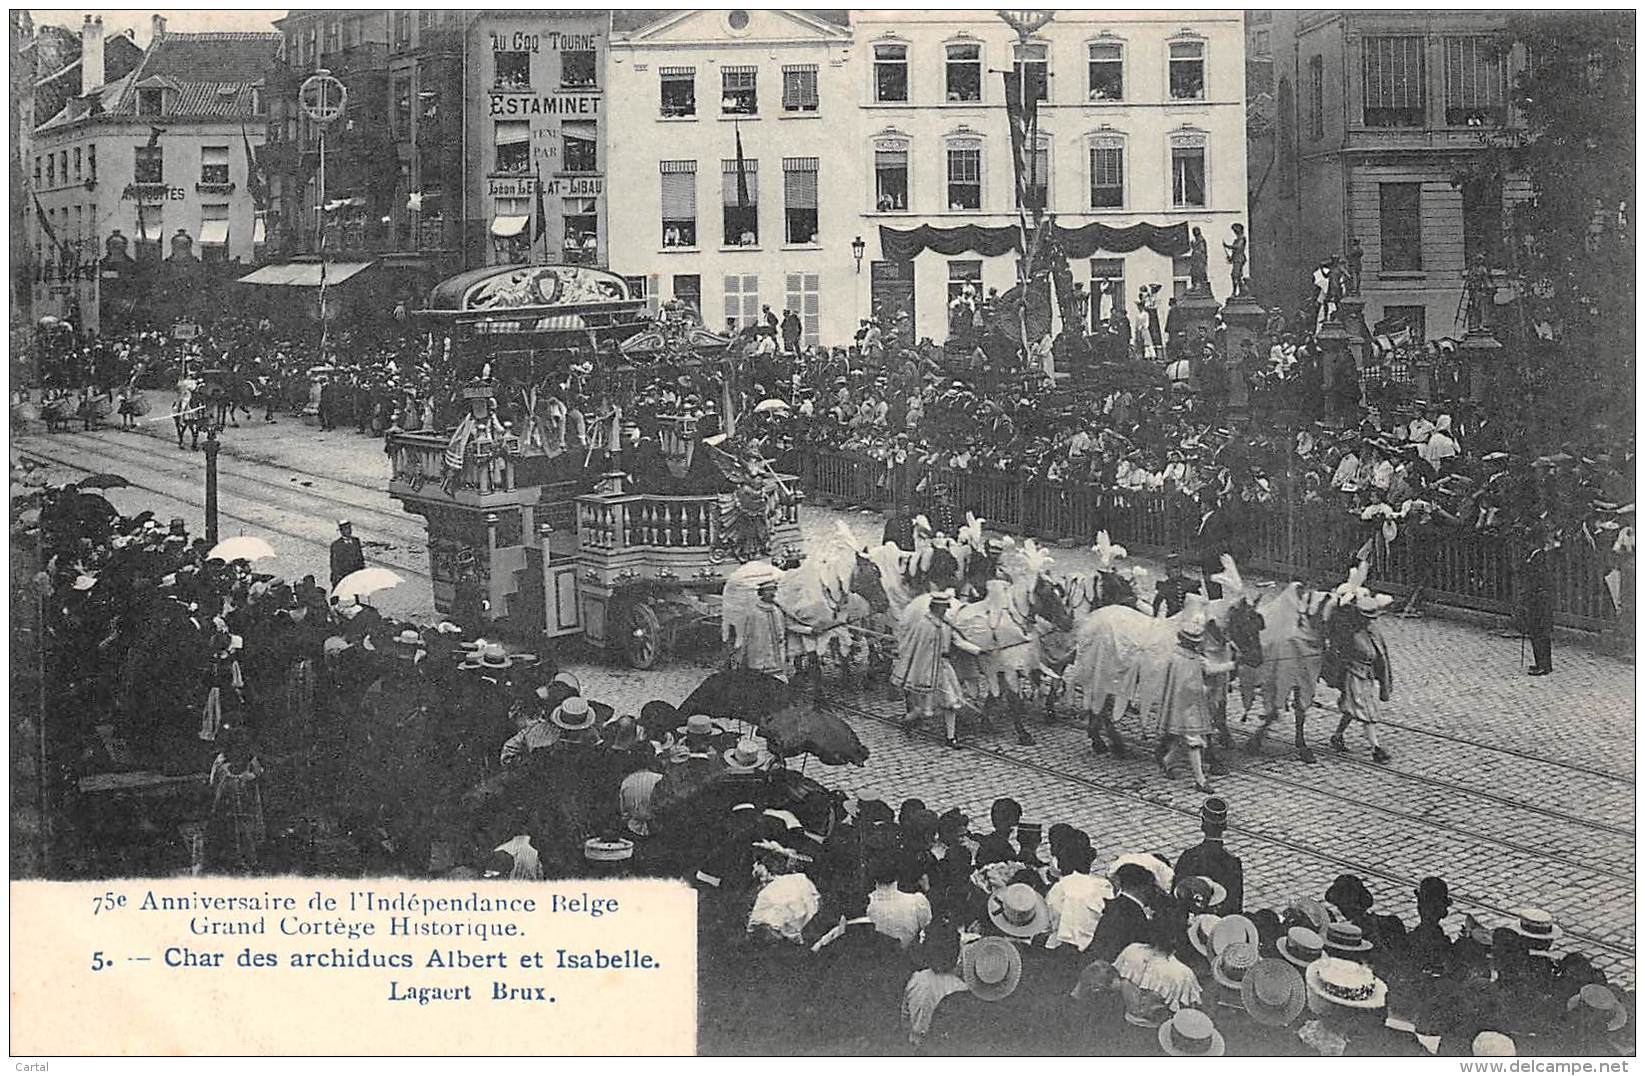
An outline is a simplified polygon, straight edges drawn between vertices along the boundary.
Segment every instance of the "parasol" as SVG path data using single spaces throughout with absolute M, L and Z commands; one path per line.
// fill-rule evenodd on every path
M 770 676 L 745 669 L 735 669 L 711 674 L 677 707 L 681 716 L 702 714 L 712 717 L 746 722 L 757 726 L 771 714 L 790 705 L 794 692 L 789 684 Z
M 389 589 L 405 581 L 396 573 L 385 568 L 369 567 L 349 574 L 342 579 L 333 589 L 331 593 L 333 597 L 352 596 L 356 598 L 363 598 L 382 590 Z
M 125 477 L 112 473 L 94 473 L 75 483 L 82 489 L 104 489 L 129 487 L 131 483 Z
M 273 558 L 278 556 L 268 542 L 255 536 L 238 536 L 221 541 L 208 552 L 207 559 L 217 559 L 230 563 L 236 560 L 254 561 Z
M 846 722 L 833 713 L 804 706 L 790 706 L 768 717 L 764 722 L 761 729 L 774 753 L 785 758 L 802 754 L 813 755 L 825 765 L 863 765 L 869 756 L 869 751 Z
M 771 398 L 762 401 L 754 407 L 754 411 L 763 413 L 768 412 L 775 412 L 784 413 L 790 410 L 790 405 L 781 399 Z

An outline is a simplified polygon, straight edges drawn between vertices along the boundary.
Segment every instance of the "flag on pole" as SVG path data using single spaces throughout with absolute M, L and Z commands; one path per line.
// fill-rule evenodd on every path
M 535 176 L 535 214 L 536 218 L 532 238 L 533 244 L 547 235 L 547 223 L 543 183 L 541 177 L 539 163 Z M 545 257 L 547 252 L 545 248 Z
M 750 206 L 750 196 L 747 178 L 746 163 L 740 131 L 740 123 L 735 124 L 738 208 L 745 209 Z
M 1006 111 L 1009 125 L 1018 204 L 1023 209 L 1030 208 L 1030 187 L 1033 183 L 1034 159 L 1034 130 L 1037 113 L 1037 99 L 1028 99 L 1024 90 L 1032 92 L 1032 87 L 1025 85 L 1025 76 L 1017 71 L 1003 72 L 1005 87 Z
M 247 189 L 253 201 L 255 211 L 262 212 L 267 208 L 265 203 L 266 187 L 256 153 L 249 140 L 249 134 L 246 127 L 242 124 L 242 136 L 247 165 Z

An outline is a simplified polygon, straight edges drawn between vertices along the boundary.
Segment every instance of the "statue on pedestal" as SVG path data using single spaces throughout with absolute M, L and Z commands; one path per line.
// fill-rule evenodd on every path
M 1487 331 L 1487 311 L 1494 301 L 1495 286 L 1483 254 L 1476 254 L 1472 263 L 1467 269 L 1464 280 L 1462 301 L 1467 333 Z
M 1344 294 L 1355 296 L 1360 295 L 1364 252 L 1361 242 L 1357 236 L 1350 236 L 1347 255 L 1348 271 Z
M 1208 259 L 1207 244 L 1199 227 L 1193 227 L 1189 249 L 1190 293 L 1197 295 L 1210 295 L 1208 271 Z
M 1248 242 L 1243 224 L 1233 223 L 1232 228 L 1234 239 L 1223 244 L 1230 267 L 1231 291 L 1231 298 L 1241 297 L 1246 291 L 1245 269 L 1247 262 Z

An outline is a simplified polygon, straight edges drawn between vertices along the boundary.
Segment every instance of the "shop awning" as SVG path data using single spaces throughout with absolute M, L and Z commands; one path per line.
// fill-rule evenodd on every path
M 200 245 L 227 245 L 229 222 L 225 220 L 206 220 L 201 223 L 199 241 Z
M 238 283 L 273 286 L 318 287 L 322 284 L 322 265 L 318 262 L 296 262 L 265 266 L 240 279 Z M 324 283 L 328 286 L 337 286 L 371 266 L 375 262 L 338 262 L 324 264 Z
M 498 216 L 492 221 L 491 232 L 493 236 L 501 238 L 513 238 L 523 233 L 529 221 L 529 216 Z

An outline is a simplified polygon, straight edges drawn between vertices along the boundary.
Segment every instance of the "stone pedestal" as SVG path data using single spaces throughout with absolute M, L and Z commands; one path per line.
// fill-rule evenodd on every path
M 1199 335 L 1198 330 L 1203 327 L 1206 339 L 1215 342 L 1215 321 L 1221 307 L 1208 290 L 1203 292 L 1192 291 L 1178 300 L 1175 308 L 1167 308 L 1167 351 L 1170 358 L 1198 357 L 1194 344 Z
M 1468 330 L 1459 347 L 1469 384 L 1469 398 L 1475 402 L 1482 402 L 1502 356 L 1503 346 L 1486 328 L 1481 327 Z
M 1349 401 L 1358 400 L 1360 393 L 1358 380 L 1348 347 L 1350 336 L 1338 319 L 1334 317 L 1325 323 L 1315 336 L 1315 342 L 1321 352 L 1321 382 L 1326 413 L 1334 420 L 1344 420 L 1352 417 L 1349 413 Z
M 1364 299 L 1356 295 L 1341 298 L 1337 312 L 1337 318 L 1347 335 L 1347 350 L 1356 374 L 1362 374 L 1370 361 L 1370 338 L 1364 322 Z M 1359 402 L 1362 407 L 1366 404 L 1362 376 L 1359 380 L 1360 390 Z
M 1269 344 L 1264 335 L 1268 312 L 1248 294 L 1233 297 L 1222 309 L 1222 319 L 1227 328 L 1224 356 L 1229 384 L 1228 404 L 1230 417 L 1242 421 L 1248 414 L 1250 381 L 1266 364 Z

